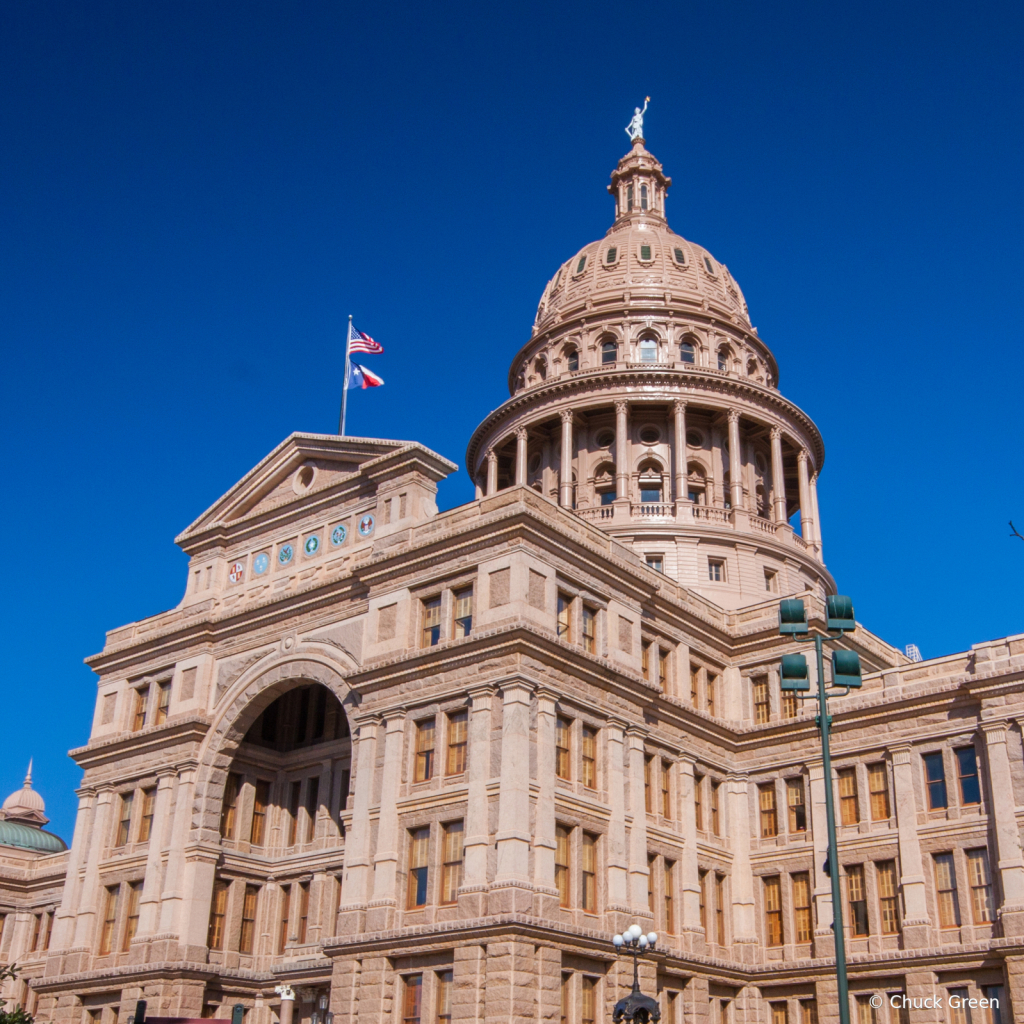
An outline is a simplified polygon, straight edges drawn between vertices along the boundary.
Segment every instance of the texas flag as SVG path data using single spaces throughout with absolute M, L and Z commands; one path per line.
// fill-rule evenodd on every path
M 350 388 L 359 387 L 362 389 L 381 386 L 385 383 L 382 378 L 363 366 L 353 361 L 350 364 L 349 377 L 345 387 Z

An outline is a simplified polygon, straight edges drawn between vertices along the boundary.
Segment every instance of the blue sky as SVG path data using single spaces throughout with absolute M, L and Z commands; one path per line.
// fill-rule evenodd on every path
M 388 383 L 352 400 L 351 433 L 417 439 L 461 464 L 472 427 L 505 398 L 508 362 L 527 338 L 540 291 L 560 263 L 611 224 L 608 175 L 629 144 L 622 128 L 648 93 L 647 142 L 672 178 L 670 224 L 730 266 L 781 369 L 780 389 L 816 419 L 828 449 L 820 490 L 826 561 L 863 622 L 897 646 L 916 641 L 928 657 L 1024 629 L 1020 590 L 1024 543 L 1009 537 L 1008 519 L 1024 522 L 1020 427 L 1022 254 L 1022 16 L 1020 4 L 552 4 L 124 3 L 65 4 L 39 0 L 0 7 L 0 328 L 5 364 L 0 422 L 7 585 L 2 596 L 6 639 L 0 796 L 19 785 L 30 754 L 56 830 L 70 840 L 79 772 L 65 751 L 86 741 L 96 689 L 82 658 L 102 648 L 104 630 L 176 605 L 187 564 L 172 538 L 290 432 L 336 429 L 345 315 L 385 344 L 386 354 L 366 360 Z M 442 508 L 470 500 L 473 490 L 462 471 L 441 487 Z

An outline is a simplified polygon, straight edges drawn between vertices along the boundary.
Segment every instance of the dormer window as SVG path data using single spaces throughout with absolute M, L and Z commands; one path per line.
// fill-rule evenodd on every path
M 606 264 L 615 264 L 617 257 L 617 247 L 611 247 L 607 250 L 606 259 Z
M 713 275 L 715 273 L 715 269 L 713 264 L 709 257 L 706 254 L 703 259 L 704 259 L 704 263 L 708 273 Z
M 627 212 L 632 211 L 634 203 L 634 188 L 632 184 L 627 186 Z
M 674 257 L 676 262 L 681 266 L 685 265 L 685 255 L 682 249 L 677 246 L 674 250 Z
M 586 266 L 587 259 L 587 255 L 585 254 L 580 257 L 577 265 L 576 272 L 577 275 L 581 274 L 584 270 Z
M 643 262 L 650 262 L 652 259 L 652 247 L 648 244 L 640 245 L 640 260 Z
M 640 194 L 640 200 L 641 210 L 648 210 L 648 187 L 645 185 L 641 185 Z

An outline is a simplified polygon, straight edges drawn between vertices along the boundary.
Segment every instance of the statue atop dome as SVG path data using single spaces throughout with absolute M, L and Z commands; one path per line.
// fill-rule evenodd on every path
M 650 99 L 647 95 L 642 111 L 638 106 L 635 110 L 633 117 L 625 130 L 630 139 L 635 142 L 638 139 L 643 140 L 643 119 L 647 109 Z

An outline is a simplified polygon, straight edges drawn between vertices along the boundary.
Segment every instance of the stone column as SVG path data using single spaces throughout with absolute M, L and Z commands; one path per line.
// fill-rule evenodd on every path
M 728 414 L 730 491 L 730 499 L 733 510 L 743 508 L 742 464 L 742 444 L 740 436 L 739 421 L 740 415 L 737 410 L 731 409 Z
M 560 489 L 559 502 L 562 507 L 571 508 L 572 502 L 573 413 L 569 410 L 563 410 L 560 415 L 561 423 L 561 446 Z
M 682 901 L 682 924 L 680 930 L 685 952 L 703 954 L 706 950 L 706 934 L 700 920 L 700 891 L 694 787 L 695 783 L 694 762 L 686 757 L 677 762 L 677 776 L 680 792 L 679 814 L 683 839 L 683 849 L 681 861 L 682 879 L 681 891 Z
M 372 931 L 393 927 L 397 905 L 396 888 L 396 876 L 400 842 L 397 804 L 401 779 L 406 725 L 406 709 L 402 707 L 384 711 L 385 727 L 385 744 L 381 783 L 376 852 L 374 858 L 374 874 L 373 897 L 368 906 L 366 929 Z
M 91 947 L 95 919 L 100 907 L 100 893 L 99 864 L 105 855 L 109 836 L 111 807 L 117 797 L 111 789 L 103 789 L 97 795 L 88 855 L 85 859 L 85 875 L 81 890 L 81 898 L 78 909 L 73 946 L 85 948 Z
M 801 525 L 801 536 L 808 546 L 813 546 L 815 538 L 814 522 L 810 494 L 808 462 L 810 457 L 805 449 L 801 449 L 798 453 L 798 471 L 799 493 Z
M 529 851 L 531 842 L 529 778 L 530 714 L 531 686 L 522 680 L 511 680 L 502 686 L 502 725 L 499 791 L 498 830 L 496 835 L 497 859 L 495 881 L 491 888 L 489 900 L 489 913 L 506 913 L 529 912 L 532 908 L 532 895 L 529 872 Z
M 629 458 L 629 403 L 623 399 L 615 402 L 616 423 L 615 444 L 616 498 L 620 500 L 628 500 L 630 475 Z
M 161 862 L 166 839 L 170 830 L 170 806 L 175 774 L 172 770 L 165 770 L 158 773 L 157 788 L 154 806 L 154 812 L 139 910 L 137 937 L 146 937 L 157 931 L 159 923 L 161 898 Z
M 544 918 L 557 912 L 558 894 L 555 884 L 555 851 L 556 847 L 555 828 L 555 743 L 556 695 L 549 690 L 537 689 L 536 765 L 538 791 L 535 808 L 534 841 L 534 885 L 538 893 L 535 915 Z
M 1016 822 L 1016 804 L 1007 747 L 1007 722 L 983 722 L 981 728 L 985 738 L 989 785 L 990 820 L 994 821 L 997 856 L 993 859 L 997 864 L 1001 880 L 1000 890 L 1002 902 L 998 912 L 1004 936 L 1024 936 L 1024 862 L 1019 831 Z
M 637 726 L 629 726 L 626 731 L 628 750 L 630 809 L 631 816 L 629 854 L 630 904 L 634 914 L 650 919 L 651 915 L 648 903 L 647 816 L 645 801 L 644 770 L 645 753 L 644 746 L 645 730 Z
M 488 496 L 495 494 L 497 490 L 497 476 L 498 462 L 497 455 L 493 449 L 489 449 L 486 454 L 487 471 L 486 480 L 486 490 Z
M 73 945 L 77 907 L 80 889 L 80 873 L 83 864 L 88 862 L 91 837 L 94 833 L 92 826 L 96 797 L 92 791 L 80 789 L 78 808 L 61 903 L 55 917 L 51 949 L 55 951 L 66 949 Z
M 609 719 L 604 730 L 606 749 L 606 776 L 609 799 L 609 816 L 606 853 L 608 896 L 608 910 L 617 915 L 614 927 L 620 930 L 632 923 L 628 892 L 628 865 L 626 849 L 626 809 L 625 805 L 624 746 L 626 723 L 615 719 Z
M 913 750 L 908 744 L 890 748 L 892 762 L 901 875 L 900 881 L 904 896 L 903 940 L 905 949 L 927 946 L 930 921 L 927 908 L 925 879 L 917 827 L 917 811 L 914 787 Z
M 816 482 L 818 477 L 817 473 L 810 477 L 809 486 L 809 493 L 815 533 L 814 546 L 819 558 L 822 559 L 821 522 L 818 507 L 818 502 Z
M 785 486 L 781 434 L 781 428 L 774 426 L 770 430 L 771 446 L 771 466 L 774 518 L 775 524 L 783 524 L 787 523 Z
M 184 899 L 185 847 L 191 828 L 191 823 L 195 770 L 190 768 L 179 771 L 174 791 L 174 808 L 167 860 L 161 897 L 160 919 L 157 931 L 161 934 L 178 934 L 181 927 L 180 908 Z
M 467 803 L 464 840 L 464 875 L 458 898 L 460 917 L 471 918 L 482 916 L 486 911 L 487 861 L 490 845 L 489 812 L 487 789 L 491 768 L 490 759 L 492 686 L 483 686 L 468 690 L 471 703 L 468 722 Z
M 364 930 L 364 916 L 370 889 L 370 806 L 373 798 L 376 751 L 380 720 L 376 715 L 353 722 L 354 747 L 352 761 L 355 772 L 353 794 L 353 812 L 345 843 L 345 866 L 342 891 L 343 895 L 337 928 L 339 934 L 352 933 Z
M 729 840 L 733 855 L 730 883 L 733 907 L 733 947 L 736 959 L 752 963 L 757 945 L 753 883 L 750 860 L 749 784 L 746 777 L 731 775 L 727 781 L 728 817 Z
M 474 481 L 475 491 L 475 499 L 477 500 L 481 499 L 484 495 L 484 488 L 481 484 L 479 480 Z
M 675 492 L 675 501 L 680 502 L 688 502 L 686 442 L 686 402 L 678 399 L 673 406 L 674 418 Z
M 515 430 L 516 442 L 516 459 L 515 480 L 516 486 L 525 486 L 527 482 L 527 449 L 528 433 L 526 427 L 520 427 Z

